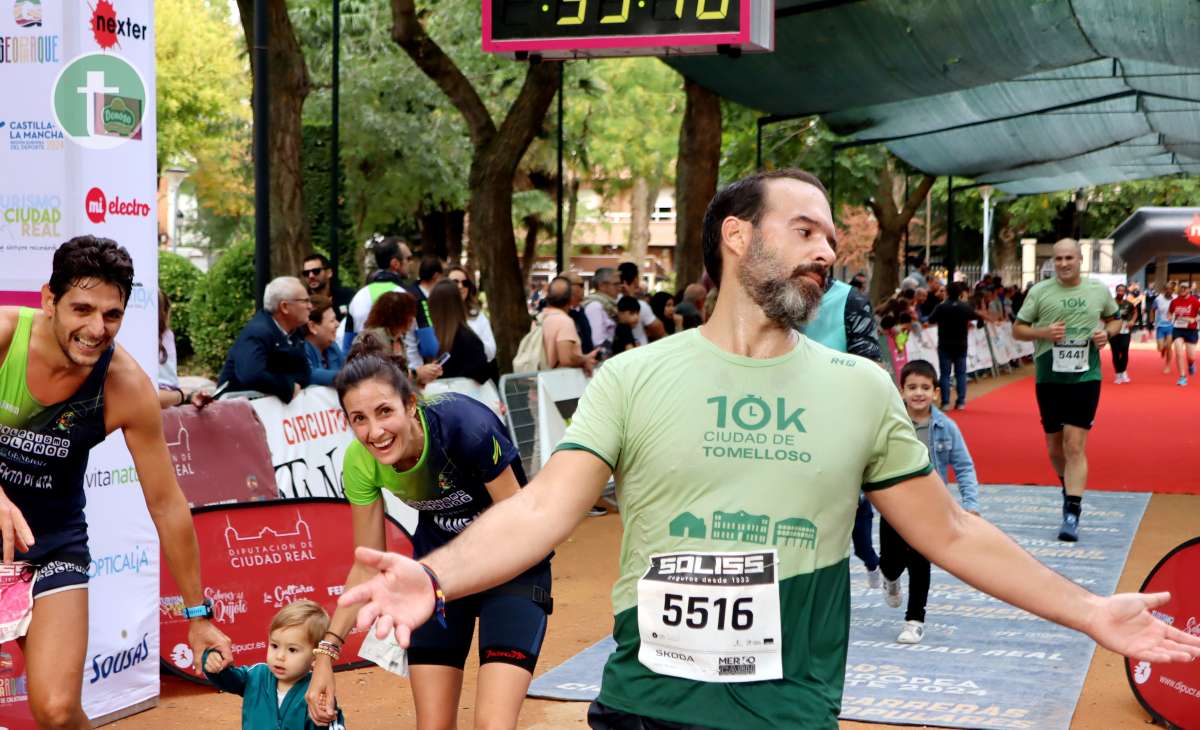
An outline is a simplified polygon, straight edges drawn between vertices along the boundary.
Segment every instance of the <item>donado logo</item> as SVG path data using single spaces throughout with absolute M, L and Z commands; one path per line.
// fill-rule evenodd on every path
M 145 217 L 150 215 L 151 206 L 136 199 L 128 200 L 122 200 L 119 196 L 115 196 L 109 201 L 104 191 L 97 187 L 93 187 L 87 193 L 85 199 L 85 212 L 90 221 L 97 224 L 106 222 L 107 215 Z
M 146 86 L 137 68 L 121 57 L 110 53 L 92 53 L 78 56 L 61 70 L 52 88 L 52 104 L 55 120 L 73 142 L 90 149 L 111 149 L 131 139 L 142 139 L 142 121 L 147 100 Z

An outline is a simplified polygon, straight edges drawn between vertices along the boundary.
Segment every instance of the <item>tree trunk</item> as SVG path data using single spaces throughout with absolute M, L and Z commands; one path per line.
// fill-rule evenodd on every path
M 703 215 L 710 201 L 715 194 L 719 170 L 722 120 L 719 96 L 689 79 L 685 79 L 686 104 L 680 131 L 676 184 L 676 242 L 674 261 L 677 288 L 681 289 L 689 283 L 699 282 L 704 272 L 702 243 Z
M 576 176 L 569 179 L 567 186 L 567 217 L 564 227 L 564 264 L 570 269 L 570 262 L 573 256 L 574 235 L 577 223 L 579 188 L 580 190 L 580 178 Z
M 654 185 L 645 177 L 637 176 L 631 191 L 631 211 L 630 226 L 627 244 L 627 256 L 641 268 L 647 255 L 650 238 L 650 224 L 660 188 L 656 180 Z
M 270 188 L 269 192 L 271 276 L 297 275 L 311 244 L 310 231 L 304 203 L 301 157 L 302 137 L 302 107 L 311 87 L 304 58 L 288 15 L 285 0 L 268 0 L 269 22 L 268 58 L 269 78 L 269 132 Z M 238 0 L 239 13 L 252 65 L 254 57 L 253 0 Z
M 513 177 L 536 132 L 542 128 L 549 105 L 557 91 L 561 64 L 530 63 L 521 89 L 500 126 L 496 125 L 478 93 L 454 62 L 426 33 L 417 16 L 413 0 L 392 0 L 393 21 L 392 38 L 446 95 L 463 117 L 474 148 L 469 176 L 468 241 L 481 269 L 481 287 L 486 293 L 502 371 L 509 371 L 520 338 L 529 331 L 529 317 L 525 302 L 525 287 L 517 255 L 512 220 Z
M 878 231 L 873 244 L 873 270 L 870 285 L 870 296 L 872 303 L 877 305 L 891 295 L 898 285 L 900 268 L 899 245 L 909 222 L 933 185 L 935 178 L 928 175 L 923 176 L 919 184 L 903 200 L 903 181 L 895 173 L 893 158 L 889 156 L 881 170 L 874 197 L 868 202 L 878 224 Z M 896 202 L 897 195 L 902 198 L 900 205 Z
M 459 210 L 450 210 L 445 213 L 445 235 L 448 260 L 451 266 L 463 264 L 463 242 L 465 219 L 465 211 Z
M 541 221 L 538 215 L 531 214 L 524 217 L 523 222 L 525 229 L 524 245 L 521 261 L 521 277 L 523 282 L 529 282 L 531 271 L 537 255 L 537 242 L 541 227 Z

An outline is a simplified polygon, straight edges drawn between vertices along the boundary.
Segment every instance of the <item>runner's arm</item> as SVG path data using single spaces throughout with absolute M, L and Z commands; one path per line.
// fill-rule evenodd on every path
M 468 529 L 447 545 L 431 553 L 422 560 L 436 573 L 448 600 L 482 591 L 505 582 L 542 560 L 560 543 L 566 539 L 599 497 L 611 473 L 610 467 L 596 455 L 582 450 L 565 450 L 556 452 L 533 480 L 516 494 L 485 511 Z
M 496 478 L 486 483 L 485 487 L 492 499 L 493 504 L 498 503 L 516 494 L 520 491 L 521 487 L 511 466 L 509 466 Z
M 1110 650 L 1152 661 L 1183 661 L 1200 656 L 1200 637 L 1191 637 L 1156 620 L 1148 610 L 1169 600 L 1166 594 L 1142 595 L 1132 593 L 1100 598 L 1043 565 L 992 524 L 959 508 L 936 475 L 931 474 L 868 493 L 868 497 L 883 516 L 915 550 L 968 584 L 999 599 L 1051 621 L 1085 633 Z
M 381 494 L 378 499 L 367 505 L 351 504 L 352 527 L 355 547 L 365 547 L 382 551 L 386 549 L 385 517 L 386 507 L 384 499 Z M 354 625 L 358 606 L 337 607 L 330 621 L 329 630 L 343 638 Z M 348 589 L 371 578 L 377 572 L 373 569 L 356 562 L 352 567 L 346 579 L 345 588 Z M 316 663 L 329 662 L 328 657 L 317 655 Z

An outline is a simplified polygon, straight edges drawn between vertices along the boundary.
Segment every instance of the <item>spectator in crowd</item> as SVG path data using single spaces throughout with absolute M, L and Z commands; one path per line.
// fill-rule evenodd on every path
M 716 303 L 718 296 L 718 288 L 716 286 L 707 292 L 704 304 L 703 315 L 705 323 L 711 318 L 715 310 Z
M 637 340 L 635 329 L 640 323 L 641 311 L 639 300 L 624 294 L 617 302 L 617 318 L 618 322 L 615 330 L 612 349 L 614 356 L 641 345 Z
M 1134 328 L 1144 326 L 1144 305 L 1146 300 L 1146 296 L 1141 290 L 1139 283 L 1135 281 L 1130 283 L 1127 288 L 1126 297 L 1133 309 L 1133 314 L 1132 323 Z
M 1131 335 L 1131 330 L 1136 320 L 1136 309 L 1127 296 L 1127 289 L 1125 285 L 1117 285 L 1115 289 L 1115 299 L 1118 309 L 1118 317 L 1122 323 L 1119 333 L 1110 337 L 1109 342 L 1115 374 L 1114 384 L 1122 384 L 1132 382 L 1127 373 Z
M 914 291 L 913 308 L 913 313 L 919 322 L 925 322 L 928 315 L 923 312 L 925 302 L 928 300 L 928 289 L 921 287 Z
M 305 257 L 301 273 L 309 292 L 309 296 L 314 299 L 322 297 L 330 300 L 337 322 L 343 320 L 349 313 L 349 306 L 355 294 L 352 289 L 339 285 L 333 278 L 333 270 L 328 259 L 325 255 L 315 252 L 311 252 Z
M 483 343 L 485 354 L 490 363 L 496 359 L 497 345 L 490 322 L 479 301 L 477 287 L 474 279 L 462 266 L 453 266 L 448 271 L 445 276 L 457 285 L 467 313 L 467 323 Z
M 680 295 L 675 310 L 682 320 L 682 329 L 688 329 L 699 327 L 704 321 L 705 300 L 707 292 L 703 284 L 695 283 L 687 286 Z
M 904 278 L 901 282 L 899 287 L 900 291 L 909 290 L 914 291 L 921 286 L 917 279 L 910 275 Z
M 661 291 L 651 295 L 649 304 L 655 316 L 662 325 L 665 333 L 669 335 L 682 330 L 682 317 L 675 313 L 675 301 L 670 292 Z
M 587 353 L 595 349 L 593 342 L 590 324 L 581 306 L 584 299 L 584 281 L 581 275 L 576 272 L 572 271 L 562 275 L 569 280 L 571 285 L 571 294 L 570 303 L 567 312 L 574 321 L 582 352 Z
M 158 293 L 158 304 L 159 308 L 158 325 L 159 342 L 158 353 L 159 366 L 157 379 L 160 407 L 166 408 L 182 404 L 187 401 L 180 385 L 177 373 L 177 356 L 174 335 L 170 327 L 170 302 L 164 291 L 160 289 Z
M 437 360 L 442 362 L 442 378 L 465 377 L 482 384 L 491 378 L 491 370 L 482 341 L 467 323 L 467 312 L 457 285 L 453 281 L 443 280 L 435 284 L 429 294 L 428 305 L 438 343 Z M 446 355 L 450 356 L 448 360 L 442 360 Z
M 849 282 L 850 286 L 860 291 L 865 291 L 867 282 L 867 278 L 865 274 L 860 272 L 853 276 Z
M 403 357 L 410 376 L 418 385 L 423 386 L 442 376 L 442 368 L 435 363 L 426 363 L 414 367 L 407 357 L 404 342 L 406 334 L 415 328 L 417 309 L 416 299 L 406 291 L 392 291 L 384 294 L 376 301 L 365 323 L 363 332 L 371 331 L 372 335 L 389 348 L 391 353 Z
M 937 278 L 932 278 L 928 281 L 927 294 L 925 299 L 918 308 L 918 313 L 919 317 L 922 322 L 927 322 L 929 317 L 938 304 L 943 302 L 945 295 L 945 289 Z
M 922 262 L 916 271 L 910 273 L 908 277 L 914 280 L 916 283 L 915 289 L 928 288 L 929 266 L 927 262 Z
M 632 329 L 635 341 L 639 345 L 645 345 L 666 335 L 665 330 L 654 314 L 648 302 L 642 298 L 641 282 L 638 267 L 634 262 L 623 262 L 618 267 L 621 293 L 632 298 L 640 304 L 639 321 Z
M 417 326 L 406 334 L 405 343 L 407 357 L 410 364 L 418 364 L 431 361 L 439 354 L 439 346 L 434 329 L 428 299 L 433 289 L 441 280 L 444 274 L 443 262 L 435 256 L 424 256 L 420 261 L 417 284 L 408 286 L 407 290 L 415 297 L 417 304 Z
M 244 327 L 229 352 L 218 380 L 232 391 L 256 391 L 275 396 L 286 404 L 310 382 L 310 370 L 304 348 L 303 338 L 295 333 L 307 322 L 312 303 L 305 286 L 296 277 L 278 277 L 270 282 L 265 289 L 263 307 Z
M 344 363 L 344 356 L 336 341 L 338 323 L 333 306 L 327 298 L 314 299 L 305 328 L 305 351 L 310 369 L 310 384 L 326 386 L 331 386 L 336 375 Z
M 540 316 L 542 321 L 543 345 L 548 368 L 580 367 L 586 374 L 590 375 L 596 364 L 599 354 L 599 348 L 595 348 L 585 353 L 581 348 L 579 335 L 574 322 L 568 311 L 572 297 L 572 282 L 565 276 L 557 276 L 549 282 L 545 299 L 546 303 Z
M 1002 316 L 1000 316 L 992 305 L 994 301 L 994 293 L 988 288 L 980 286 L 976 288 L 974 295 L 972 297 L 972 305 L 976 312 L 979 318 L 985 322 L 994 324 L 1002 321 Z
M 616 298 L 620 295 L 620 285 L 616 269 L 608 267 L 602 267 L 597 269 L 592 278 L 593 291 L 584 298 L 583 309 L 589 323 L 594 344 L 604 351 L 610 351 L 617 322 Z
M 939 360 L 941 409 L 946 410 L 950 404 L 950 380 L 952 367 L 957 387 L 955 409 L 965 408 L 967 396 L 967 344 L 969 324 L 973 321 L 982 321 L 979 313 L 965 301 L 966 297 L 966 286 L 959 282 L 953 282 L 948 286 L 947 299 L 935 309 L 928 320 L 929 324 L 938 326 L 938 354 Z
M 1015 322 L 1015 314 L 1020 311 L 1025 299 L 1027 289 L 1022 289 L 1014 285 L 1010 289 L 1009 299 L 1011 303 L 1012 318 Z
M 547 291 L 547 287 L 535 281 L 530 283 L 530 293 L 527 302 L 527 306 L 531 314 L 535 314 L 543 309 L 545 305 L 544 301 Z
M 368 278 L 366 285 L 355 294 L 348 307 L 349 315 L 342 323 L 343 329 L 342 334 L 339 338 L 344 349 L 348 348 L 356 333 L 362 330 L 374 304 L 383 293 L 404 289 L 406 285 L 403 275 L 412 257 L 411 251 L 404 241 L 396 237 L 387 237 L 375 244 L 373 251 L 377 271 Z

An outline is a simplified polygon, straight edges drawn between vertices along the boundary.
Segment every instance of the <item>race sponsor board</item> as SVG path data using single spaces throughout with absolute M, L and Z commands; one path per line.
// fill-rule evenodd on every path
M 162 413 L 164 433 L 177 480 L 192 508 L 215 504 L 270 500 L 278 498 L 274 471 L 264 428 L 248 401 L 236 399 L 214 402 L 200 409 L 187 405 L 165 409 Z
M 1157 722 L 1186 730 L 1200 729 L 1200 667 L 1197 662 L 1156 663 L 1126 658 L 1125 663 L 1128 680 L 1135 697 Z M 1154 615 L 1169 625 L 1194 636 L 1200 636 L 1200 585 L 1196 582 L 1200 572 L 1200 536 L 1175 547 L 1153 568 L 1139 590 L 1144 593 L 1171 592 L 1170 601 L 1154 610 Z
M 264 661 L 271 619 L 279 609 L 298 599 L 310 599 L 320 604 L 332 615 L 355 557 L 350 505 L 342 499 L 304 498 L 201 507 L 192 510 L 200 548 L 205 597 L 213 602 L 215 624 L 234 642 L 234 661 L 241 666 Z M 195 666 L 196 658 L 187 642 L 188 621 L 181 616 L 185 603 L 172 577 L 163 572 L 159 605 L 162 665 L 175 674 L 198 681 L 206 681 Z M 386 517 L 387 550 L 412 556 L 411 539 L 398 522 Z M 352 667 L 364 634 L 354 629 L 346 637 L 341 668 Z

